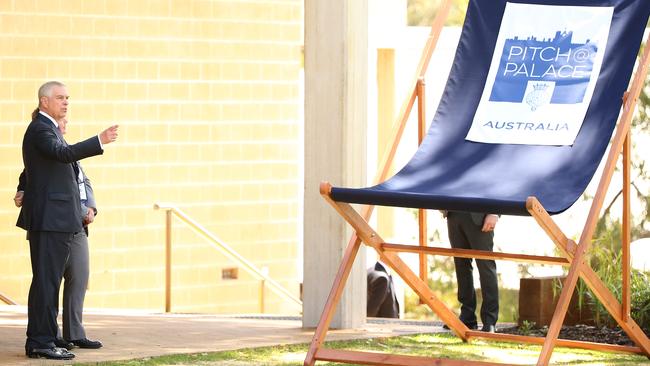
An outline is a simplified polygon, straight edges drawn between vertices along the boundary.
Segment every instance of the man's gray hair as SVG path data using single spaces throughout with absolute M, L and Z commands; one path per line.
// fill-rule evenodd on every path
M 65 84 L 62 83 L 58 81 L 50 81 L 45 83 L 39 88 L 38 93 L 38 98 L 40 103 L 40 97 L 51 97 L 52 95 L 52 89 L 55 87 L 65 87 Z

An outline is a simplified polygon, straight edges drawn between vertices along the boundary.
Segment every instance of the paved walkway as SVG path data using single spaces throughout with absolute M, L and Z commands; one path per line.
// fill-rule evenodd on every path
M 293 343 L 307 343 L 311 341 L 314 329 L 302 329 L 301 320 L 297 317 L 240 316 L 167 314 L 123 313 L 95 311 L 89 311 L 84 314 L 84 322 L 89 338 L 102 340 L 104 347 L 98 350 L 74 349 L 76 357 L 73 362 L 93 362 L 132 359 L 171 354 L 208 352 Z M 52 361 L 40 359 L 28 359 L 24 354 L 25 334 L 27 319 L 25 306 L 0 306 L 0 365 L 24 366 L 72 364 L 68 361 Z M 383 321 L 373 319 L 361 329 L 329 331 L 327 340 L 383 337 L 437 331 L 442 331 L 440 324 L 414 321 Z

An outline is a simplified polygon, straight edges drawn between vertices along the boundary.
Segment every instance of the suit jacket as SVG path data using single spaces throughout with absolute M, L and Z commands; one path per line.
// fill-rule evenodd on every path
M 91 183 L 80 164 L 78 163 L 78 167 L 81 172 L 83 177 L 83 181 L 86 193 L 86 200 L 81 202 L 81 218 L 82 222 L 87 215 L 89 209 L 93 209 L 95 216 L 98 213 L 94 196 L 94 192 Z M 25 171 L 24 169 L 19 176 L 19 183 L 17 187 L 17 191 L 25 191 L 26 180 Z M 88 236 L 88 226 L 85 224 L 84 229 Z
M 470 212 L 470 217 L 471 215 L 472 220 L 475 224 L 479 226 L 483 226 L 484 221 L 487 214 L 483 213 L 480 213 Z
M 486 213 L 469 212 L 473 222 L 477 225 L 482 226 L 487 215 Z M 442 214 L 446 218 L 449 212 L 448 210 L 441 210 Z
M 25 192 L 17 226 L 30 231 L 80 232 L 83 228 L 81 220 L 81 205 L 76 173 L 73 164 L 85 158 L 103 153 L 98 136 L 94 136 L 88 139 L 72 145 L 67 145 L 58 129 L 45 115 L 39 114 L 28 126 L 23 139 L 22 152 L 25 171 Z

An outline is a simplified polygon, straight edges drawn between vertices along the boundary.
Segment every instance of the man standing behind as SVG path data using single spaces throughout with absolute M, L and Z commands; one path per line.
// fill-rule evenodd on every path
M 443 212 L 447 219 L 448 233 L 451 247 L 457 249 L 468 249 L 492 251 L 493 245 L 494 229 L 499 218 L 498 215 L 455 211 Z M 498 282 L 495 260 L 475 259 L 479 274 L 482 298 L 480 314 L 483 325 L 482 331 L 493 333 L 496 331 L 496 325 L 499 311 Z M 454 257 L 455 268 L 458 285 L 458 300 L 461 304 L 460 320 L 470 329 L 477 329 L 477 318 L 475 312 L 477 305 L 477 299 L 473 279 L 472 258 L 466 258 Z
M 22 152 L 25 171 L 25 193 L 21 210 L 17 225 L 27 231 L 30 244 L 30 253 L 33 277 L 29 292 L 27 338 L 25 347 L 26 355 L 31 358 L 72 359 L 74 355 L 66 350 L 55 346 L 57 331 L 58 298 L 60 285 L 74 235 L 82 231 L 80 194 L 77 180 L 78 174 L 77 161 L 92 156 L 103 154 L 103 145 L 115 141 L 117 137 L 117 125 L 112 126 L 95 136 L 73 145 L 66 145 L 55 121 L 66 117 L 69 97 L 65 85 L 59 82 L 51 81 L 42 85 L 38 90 L 39 114 L 28 126 L 23 139 Z

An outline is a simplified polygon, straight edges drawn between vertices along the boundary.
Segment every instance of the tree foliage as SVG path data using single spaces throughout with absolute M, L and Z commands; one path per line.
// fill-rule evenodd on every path
M 621 300 L 622 288 L 622 226 L 620 215 L 613 213 L 613 207 L 619 207 L 622 200 L 622 190 L 619 190 L 604 208 L 597 224 L 593 239 L 593 246 L 589 260 L 590 264 L 610 290 Z M 638 101 L 637 112 L 632 122 L 631 133 L 632 138 L 631 181 L 631 200 L 637 200 L 641 209 L 632 215 L 631 222 L 631 240 L 650 237 L 650 196 L 648 190 L 650 186 L 650 175 L 645 164 L 645 157 L 635 152 L 635 136 L 647 135 L 650 131 L 650 79 L 646 78 L 645 84 Z M 647 283 L 650 279 L 650 273 L 633 270 L 631 274 L 631 313 L 633 319 L 643 328 L 646 333 L 650 335 L 650 287 Z M 601 303 L 597 301 L 595 295 L 584 286 L 581 291 L 587 297 L 594 312 L 595 320 L 600 325 L 607 324 L 614 325 L 613 319 Z M 618 170 L 621 171 L 620 158 Z M 592 198 L 586 195 L 585 198 Z
M 431 26 L 439 9 L 445 0 L 408 0 L 407 5 L 407 24 L 410 26 Z M 452 5 L 449 16 L 446 21 L 445 25 L 450 26 L 459 26 L 463 23 L 469 0 L 452 0 Z
M 650 196 L 648 190 L 650 186 L 650 174 L 646 165 L 645 156 L 641 156 L 634 147 L 640 146 L 635 141 L 635 137 L 650 134 L 650 78 L 646 78 L 645 84 L 638 101 L 637 112 L 633 118 L 631 130 L 632 149 L 631 170 L 630 199 L 636 201 L 640 210 L 632 215 L 631 241 L 650 237 Z M 622 188 L 616 194 L 604 208 L 596 228 L 594 239 L 601 242 L 610 238 L 614 238 L 613 249 L 620 250 L 620 234 L 617 238 L 611 233 L 621 233 L 621 223 L 618 215 L 613 215 L 612 208 L 622 201 Z M 618 172 L 622 169 L 622 159 L 619 159 Z

